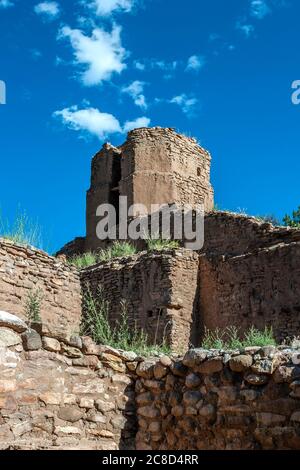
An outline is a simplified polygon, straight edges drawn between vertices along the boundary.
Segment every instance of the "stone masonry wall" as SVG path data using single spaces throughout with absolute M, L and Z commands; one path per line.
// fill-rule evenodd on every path
M 54 258 L 39 250 L 18 245 L 0 238 L 0 310 L 7 310 L 25 319 L 24 304 L 29 293 L 40 289 L 43 294 L 43 299 L 41 307 L 41 314 L 42 320 L 47 322 L 52 326 L 70 332 L 78 332 L 81 319 L 81 290 L 79 276 L 77 270 L 57 258 Z
M 134 204 L 143 204 L 149 212 L 152 210 L 151 205 L 156 204 L 162 205 L 175 203 L 179 205 L 188 204 L 196 205 L 203 204 L 207 212 L 213 209 L 213 191 L 210 181 L 210 172 L 211 156 L 206 150 L 199 146 L 195 140 L 179 134 L 173 129 L 156 127 L 154 128 L 140 128 L 129 132 L 126 142 L 119 147 L 114 147 L 109 144 L 105 144 L 92 160 L 91 181 L 91 186 L 87 193 L 87 201 L 86 220 L 87 232 L 84 249 L 86 251 L 94 251 L 106 245 L 96 237 L 96 227 L 101 218 L 96 215 L 96 209 L 100 204 L 109 203 L 113 205 L 118 213 L 119 196 L 128 196 L 128 207 Z M 137 216 L 141 212 L 137 210 L 133 216 Z
M 133 449 L 136 430 L 136 421 L 134 391 L 134 380 L 130 371 L 131 367 L 125 365 L 135 360 L 135 353 L 123 353 L 104 346 L 97 346 L 87 337 L 68 336 L 63 333 L 53 334 L 45 324 L 33 325 L 31 329 L 15 316 L 0 312 L 0 449 L 96 449 L 100 450 Z
M 111 325 L 115 325 L 120 318 L 121 309 L 120 305 L 122 300 L 126 301 L 129 323 L 132 327 L 143 328 L 146 332 L 151 343 L 161 344 L 164 337 L 175 350 L 183 350 L 189 346 L 190 341 L 191 327 L 197 307 L 198 266 L 199 262 L 197 254 L 189 250 L 180 249 L 164 252 L 142 253 L 129 258 L 116 259 L 110 262 L 102 263 L 86 269 L 81 272 L 81 280 L 83 288 L 88 284 L 96 297 L 101 286 L 104 300 L 108 301 Z
M 188 351 L 184 357 L 173 355 L 145 359 L 132 352 L 126 352 L 95 344 L 90 338 L 67 335 L 63 332 L 52 333 L 46 324 L 33 324 L 30 329 L 19 317 L 0 311 L 0 449 L 64 449 L 111 450 L 124 449 L 165 450 L 300 449 L 300 343 L 295 342 L 293 347 L 254 347 L 233 351 L 194 349 Z
M 136 439 L 136 448 L 142 450 L 219 450 L 300 449 L 300 351 L 286 348 L 276 349 L 272 347 L 257 348 L 240 351 L 208 351 L 201 349 L 191 350 L 182 358 L 162 357 L 158 359 L 144 361 L 138 365 L 136 372 L 139 378 L 136 382 L 136 398 L 139 430 Z
M 288 337 L 298 336 L 300 332 L 300 300 L 299 296 L 300 284 L 300 242 L 289 244 L 280 244 L 251 253 L 243 255 L 228 257 L 215 257 L 204 256 L 200 257 L 200 315 L 205 326 L 210 329 L 221 328 L 233 325 L 239 327 L 241 332 L 253 325 L 262 331 L 266 326 L 272 327 L 277 340 L 283 340 Z
M 269 223 L 264 222 L 256 218 L 238 214 L 217 211 L 206 215 L 205 220 L 205 242 L 202 252 L 208 254 L 229 256 L 246 254 L 261 249 L 281 243 L 286 245 L 296 242 L 300 242 L 300 230 L 284 227 L 276 227 Z

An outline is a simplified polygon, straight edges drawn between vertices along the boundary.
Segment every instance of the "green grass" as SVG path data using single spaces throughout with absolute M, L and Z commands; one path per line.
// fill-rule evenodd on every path
M 276 346 L 276 341 L 274 338 L 272 327 L 265 327 L 265 329 L 261 331 L 253 327 L 250 328 L 240 337 L 238 328 L 232 326 L 221 330 L 218 328 L 212 331 L 207 329 L 205 330 L 205 334 L 201 346 L 206 349 L 242 349 L 246 347 L 257 346 L 263 347 L 271 345 Z
M 178 240 L 167 240 L 151 238 L 147 240 L 146 241 L 148 251 L 161 251 L 165 250 L 176 249 L 180 247 L 180 244 Z
M 129 243 L 127 242 L 123 242 L 115 241 L 111 246 L 104 250 L 100 250 L 98 254 L 99 263 L 101 261 L 107 261 L 114 258 L 119 257 L 126 257 L 134 255 L 137 251 L 135 247 Z
M 11 223 L 7 220 L 3 218 L 2 214 L 0 212 L 0 237 L 21 245 L 29 245 L 38 248 L 42 249 L 43 247 L 41 229 L 38 223 L 34 221 L 29 217 L 25 211 L 18 209 L 13 223 Z
M 96 253 L 88 252 L 81 255 L 76 255 L 72 257 L 68 260 L 69 264 L 73 265 L 79 269 L 81 269 L 97 264 L 98 260 L 98 257 Z
M 85 292 L 83 298 L 83 304 L 84 316 L 81 328 L 81 334 L 91 336 L 96 343 L 127 351 L 133 351 L 138 354 L 144 356 L 148 356 L 157 353 L 170 353 L 170 348 L 165 344 L 149 346 L 147 336 L 142 330 L 138 329 L 136 325 L 133 327 L 129 325 L 127 302 L 122 301 L 120 305 L 120 319 L 114 328 L 111 327 L 109 320 L 109 302 L 104 300 L 103 291 L 100 287 L 96 296 L 93 295 L 89 286 L 86 286 Z
M 136 254 L 136 250 L 134 246 L 126 242 L 115 241 L 112 246 L 102 250 L 98 252 L 89 252 L 71 257 L 68 261 L 70 264 L 76 266 L 79 270 L 96 264 L 104 261 L 108 261 L 117 257 L 122 257 L 131 256 Z

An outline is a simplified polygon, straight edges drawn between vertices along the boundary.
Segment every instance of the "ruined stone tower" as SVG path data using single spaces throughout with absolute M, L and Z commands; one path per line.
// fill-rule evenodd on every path
M 96 226 L 99 219 L 96 216 L 96 209 L 100 204 L 107 203 L 114 205 L 118 215 L 118 206 L 119 196 L 128 196 L 128 205 L 135 204 L 143 204 L 150 212 L 151 204 L 204 204 L 205 210 L 210 211 L 213 206 L 213 191 L 210 181 L 210 168 L 211 158 L 209 153 L 198 145 L 195 140 L 176 133 L 174 129 L 156 127 L 158 128 L 142 128 L 131 131 L 128 135 L 127 141 L 119 147 L 114 147 L 107 143 L 92 159 L 91 186 L 87 193 L 87 200 L 86 221 L 87 231 L 85 243 L 85 251 L 96 250 L 99 246 L 99 241 L 96 236 Z

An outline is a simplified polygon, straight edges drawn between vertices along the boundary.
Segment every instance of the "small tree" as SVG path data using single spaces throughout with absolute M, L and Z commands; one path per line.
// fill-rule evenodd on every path
M 35 290 L 31 290 L 28 295 L 25 302 L 25 313 L 29 322 L 29 324 L 34 323 L 40 323 L 41 321 L 41 305 L 43 298 L 43 294 L 40 288 Z
M 300 205 L 297 210 L 293 211 L 292 216 L 286 215 L 283 219 L 284 225 L 287 226 L 295 228 L 300 228 Z

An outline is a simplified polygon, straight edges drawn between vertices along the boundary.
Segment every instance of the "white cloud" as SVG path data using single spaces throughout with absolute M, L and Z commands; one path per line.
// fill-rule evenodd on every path
M 95 28 L 92 33 L 91 37 L 87 36 L 79 29 L 72 29 L 67 26 L 63 27 L 60 32 L 59 38 L 65 38 L 69 39 L 73 50 L 76 65 L 83 66 L 83 71 L 81 77 L 83 84 L 87 86 L 93 86 L 111 78 L 112 74 L 116 73 L 120 74 L 126 67 L 124 61 L 127 55 L 125 50 L 122 46 L 120 37 L 121 31 L 121 27 L 114 25 L 110 33 L 100 28 Z
M 150 122 L 151 122 L 149 118 L 145 117 L 141 117 L 133 121 L 126 121 L 123 129 L 124 133 L 128 132 L 136 128 L 147 127 L 149 126 Z
M 14 5 L 14 3 L 10 0 L 0 0 L 0 8 L 5 9 L 11 7 L 15 6 Z
M 144 70 L 148 69 L 153 70 L 158 69 L 164 71 L 172 72 L 176 70 L 179 66 L 179 62 L 178 61 L 174 61 L 168 62 L 163 60 L 151 59 L 145 59 L 143 60 L 136 60 L 134 63 L 135 68 L 139 70 Z
M 266 16 L 271 13 L 271 9 L 270 8 L 265 0 L 251 0 L 250 9 L 250 14 L 254 17 L 258 19 L 262 19 Z
M 131 11 L 131 10 L 135 3 L 135 0 L 95 0 L 91 3 L 93 4 L 87 6 L 91 6 L 96 10 L 96 14 L 100 16 L 109 16 L 115 12 L 118 11 L 123 11 L 127 12 Z M 90 4 L 90 2 L 86 3 Z
M 135 66 L 137 70 L 144 71 L 146 67 L 145 64 L 139 61 L 135 61 L 134 63 L 134 67 Z
M 143 109 L 147 109 L 148 105 L 147 105 L 145 96 L 144 95 L 144 89 L 145 83 L 137 80 L 133 82 L 128 86 L 121 89 L 122 93 L 126 93 L 127 94 L 133 98 L 135 104 Z
M 181 94 L 181 95 L 176 96 L 169 100 L 169 103 L 178 105 L 186 115 L 191 117 L 194 113 L 195 107 L 197 105 L 198 101 L 197 99 L 193 97 L 189 97 L 185 94 Z
M 239 21 L 236 24 L 236 29 L 237 29 L 244 33 L 247 38 L 248 38 L 253 34 L 255 29 L 253 25 L 251 24 L 243 23 Z
M 60 12 L 60 8 L 58 3 L 54 1 L 46 1 L 38 4 L 34 7 L 34 10 L 36 14 L 41 15 L 50 20 L 54 20 L 55 19 L 59 16 Z
M 125 133 L 135 128 L 146 127 L 150 124 L 150 119 L 146 117 L 141 117 L 131 121 L 126 121 L 123 127 L 121 125 L 118 119 L 111 114 L 103 113 L 97 108 L 88 107 L 83 109 L 79 109 L 78 106 L 72 106 L 53 113 L 53 116 L 60 119 L 65 126 L 72 130 L 83 133 L 87 133 L 97 137 L 100 140 L 102 140 L 111 134 L 120 133 Z
M 96 136 L 101 140 L 106 136 L 113 133 L 121 133 L 122 129 L 118 120 L 111 114 L 101 112 L 95 108 L 78 109 L 78 106 L 73 106 L 54 113 L 54 117 L 61 118 L 63 123 L 69 128 L 76 131 L 84 131 Z
M 205 64 L 205 58 L 202 56 L 192 55 L 188 60 L 187 66 L 186 69 L 188 71 L 195 71 L 197 72 L 203 68 Z

